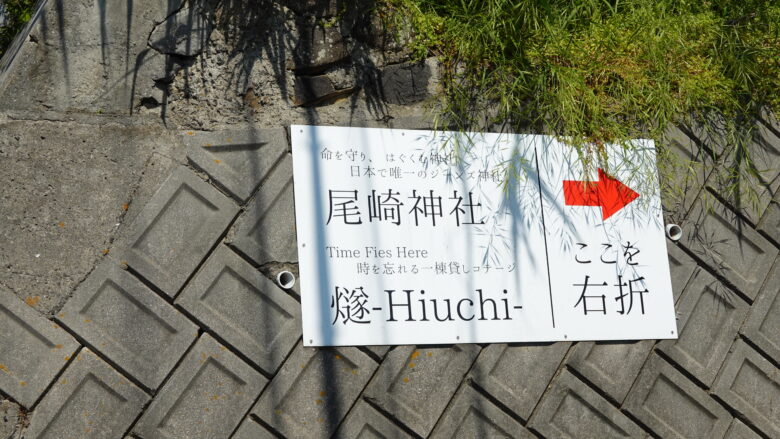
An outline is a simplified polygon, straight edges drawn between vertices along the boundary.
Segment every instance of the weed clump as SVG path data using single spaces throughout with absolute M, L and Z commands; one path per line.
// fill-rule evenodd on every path
M 748 149 L 760 121 L 780 106 L 780 3 L 757 0 L 724 0 L 698 1 L 652 0 L 384 0 L 380 7 L 389 17 L 410 22 L 415 32 L 413 46 L 415 57 L 438 56 L 443 66 L 443 120 L 461 129 L 481 129 L 507 122 L 515 131 L 558 135 L 580 151 L 596 149 L 605 142 L 627 145 L 631 138 L 650 138 L 663 145 L 670 126 L 689 126 L 703 138 L 719 139 L 725 147 L 708 149 L 712 163 L 719 167 L 725 184 L 719 189 L 745 191 L 739 181 L 754 178 L 763 170 L 757 168 Z

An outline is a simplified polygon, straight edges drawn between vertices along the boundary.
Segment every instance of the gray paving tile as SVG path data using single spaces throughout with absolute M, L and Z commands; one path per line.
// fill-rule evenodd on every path
M 117 366 L 132 376 L 149 389 L 156 389 L 184 354 L 197 336 L 197 327 L 182 314 L 133 276 L 113 263 L 107 261 L 94 270 L 79 287 L 56 317 L 59 322 L 73 331 L 85 340 L 87 344 L 107 357 Z
M 121 437 L 132 424 L 150 397 L 112 368 L 88 349 L 84 348 L 79 352 L 74 360 L 42 400 L 33 413 L 28 428 L 24 434 L 25 438 L 50 438 L 54 439 L 79 438 L 101 438 L 110 439 Z
M 271 433 L 262 426 L 248 416 L 247 416 L 241 424 L 238 429 L 232 437 L 232 439 L 276 439 L 276 436 Z
M 771 238 L 775 243 L 780 244 L 780 193 L 778 193 L 775 199 L 767 208 L 757 226 L 757 229 Z
M 134 432 L 145 439 L 166 438 L 187 438 L 191 439 L 204 438 L 227 437 L 235 430 L 267 382 L 264 377 L 207 334 L 203 334 L 156 396 L 149 407 L 134 428 Z
M 274 261 L 279 262 L 298 262 L 294 211 L 292 158 L 288 154 L 271 173 L 247 207 L 245 213 L 238 218 L 230 240 L 231 245 L 244 254 L 259 265 Z
M 629 342 L 581 342 L 574 347 L 571 354 L 566 363 L 589 381 L 598 387 L 617 402 L 621 404 L 630 389 L 653 346 L 655 340 L 645 340 Z
M 683 236 L 680 243 L 704 261 L 712 269 L 725 278 L 744 294 L 752 299 L 755 298 L 775 258 L 778 254 L 778 249 L 743 221 L 717 201 L 713 201 L 713 205 L 708 209 L 704 206 L 696 206 L 683 224 Z
M 570 343 L 559 343 L 550 344 L 525 344 L 521 345 L 491 344 L 483 350 L 470 374 L 470 376 L 477 385 L 489 393 L 525 420 L 529 418 L 533 409 L 555 373 L 569 348 Z M 518 373 L 518 371 L 533 371 L 533 373 Z
M 330 436 L 335 430 L 363 389 L 377 367 L 376 363 L 358 349 L 349 347 L 319 348 L 305 348 L 300 342 L 274 378 L 251 412 L 279 432 L 288 437 L 295 438 L 318 438 Z
M 411 439 L 412 437 L 400 427 L 389 420 L 363 400 L 359 400 L 347 416 L 333 437 L 335 439 L 372 438 L 399 439 Z
M 716 186 L 716 191 L 722 196 L 726 197 L 731 208 L 747 217 L 755 225 L 765 212 L 770 202 L 780 189 L 780 178 L 778 178 L 778 169 L 780 169 L 780 139 L 777 134 L 778 125 L 775 120 L 774 130 L 762 123 L 757 123 L 753 136 L 753 141 L 748 144 L 747 148 L 751 162 L 755 165 L 757 175 L 749 174 L 743 175 L 739 188 L 739 193 L 729 190 L 734 183 L 730 177 L 734 167 L 727 166 L 734 161 L 732 152 L 728 159 L 729 163 L 720 167 L 720 177 Z M 746 170 L 746 166 L 743 162 L 741 168 Z
M 660 180 L 663 194 L 662 204 L 667 218 L 674 222 L 680 222 L 690 210 L 712 171 L 711 161 L 705 152 L 696 141 L 676 126 L 670 126 L 665 133 L 664 148 L 660 150 L 660 154 L 670 154 L 668 159 L 661 158 L 658 162 L 664 166 L 662 175 L 671 177 Z
M 754 303 L 746 320 L 741 330 L 744 335 L 768 355 L 772 357 L 775 361 L 780 362 L 780 258 L 778 258 L 757 299 Z
M 75 339 L 53 322 L 49 321 L 10 292 L 0 288 L 0 363 L 0 389 L 19 403 L 28 408 L 32 407 L 41 395 L 64 366 L 79 346 Z
M 300 304 L 227 247 L 221 245 L 212 254 L 201 269 L 177 298 L 177 303 L 270 375 L 274 374 L 294 346 L 301 334 Z
M 365 397 L 377 406 L 394 417 L 421 436 L 426 436 L 431 430 L 480 351 L 479 345 L 465 344 L 464 345 L 419 347 L 409 346 L 398 346 L 387 355 L 375 377 L 366 389 Z
M 639 377 L 629 393 L 623 405 L 623 409 L 628 411 L 660 437 L 716 439 L 723 437 L 732 420 L 732 416 L 706 393 L 669 364 L 653 353 L 645 365 Z
M 693 273 L 697 268 L 696 262 L 674 243 L 667 241 L 667 246 L 669 263 L 672 283 L 674 301 L 677 302 L 682 292 L 687 284 Z
M 749 307 L 740 297 L 719 282 L 706 271 L 702 270 L 696 273 L 687 286 L 677 306 L 678 314 L 678 340 L 665 340 L 659 343 L 658 348 L 708 387 L 711 385 L 726 356 L 739 328 L 747 315 Z
M 24 420 L 25 414 L 20 406 L 10 401 L 6 400 L 0 398 L 0 438 L 9 439 L 16 439 L 20 437 L 21 433 L 20 421 Z
M 741 340 L 737 340 L 713 387 L 714 393 L 731 407 L 747 418 L 752 424 L 771 437 L 780 437 L 780 380 L 780 370 Z
M 385 345 L 373 345 L 371 346 L 367 346 L 366 349 L 370 350 L 376 356 L 382 360 L 389 350 L 390 350 L 391 346 Z
M 726 434 L 725 439 L 762 439 L 759 435 L 748 427 L 742 422 L 738 419 L 735 418 Z
M 204 171 L 230 194 L 242 202 L 248 199 L 274 164 L 279 160 L 288 148 L 286 134 L 283 128 L 271 128 L 263 129 L 250 126 L 244 128 L 219 131 L 184 131 L 181 137 L 187 148 L 188 159 L 198 168 Z
M 530 439 L 536 437 L 521 424 L 500 409 L 471 387 L 464 384 L 455 396 L 437 424 L 430 437 L 443 439 L 448 438 L 513 438 Z
M 603 398 L 569 372 L 564 369 L 554 380 L 540 402 L 529 422 L 530 427 L 548 437 L 563 438 L 575 438 L 590 437 L 595 438 L 618 437 L 639 437 L 644 436 L 643 430 Z
M 130 225 L 123 251 L 119 251 L 118 259 L 128 265 L 171 297 L 175 297 L 187 279 L 200 263 L 234 217 L 238 209 L 232 201 L 184 167 L 180 167 L 168 178 Z

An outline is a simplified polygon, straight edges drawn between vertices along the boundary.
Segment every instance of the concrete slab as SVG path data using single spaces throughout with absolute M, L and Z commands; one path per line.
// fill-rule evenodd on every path
M 711 160 L 708 156 L 698 140 L 676 126 L 670 126 L 665 133 L 665 138 L 659 153 L 661 154 L 658 161 L 661 175 L 671 177 L 660 181 L 663 195 L 662 204 L 665 216 L 670 222 L 680 223 L 694 205 L 698 195 L 704 186 L 711 172 Z M 664 154 L 668 154 L 667 158 Z
M 227 247 L 220 245 L 212 254 L 201 269 L 178 297 L 176 302 L 267 373 L 273 375 L 295 345 L 301 334 L 300 304 Z
M 203 334 L 156 396 L 134 428 L 136 434 L 146 439 L 163 438 L 167 439 L 185 437 L 191 439 L 204 438 L 227 437 L 235 430 L 267 382 L 264 377 L 207 334 Z
M 769 205 L 780 189 L 780 178 L 778 178 L 778 169 L 780 169 L 780 134 L 776 120 L 773 120 L 775 126 L 770 129 L 768 124 L 760 122 L 755 125 L 752 142 L 747 145 L 747 153 L 752 163 L 755 167 L 755 175 L 749 172 L 744 162 L 738 168 L 730 164 L 735 162 L 732 146 L 727 139 L 724 143 L 727 156 L 725 165 L 720 165 L 719 179 L 713 179 L 709 183 L 720 196 L 726 199 L 730 208 L 744 216 L 753 224 L 757 224 Z M 742 173 L 738 192 L 734 192 L 731 174 L 735 169 L 739 169 Z
M 780 370 L 741 340 L 737 339 L 732 350 L 713 387 L 714 393 L 728 405 L 747 418 L 755 426 L 770 437 L 780 437 L 780 379 Z
M 285 436 L 297 438 L 320 438 L 332 435 L 355 401 L 376 369 L 376 363 L 358 349 L 347 347 L 325 348 L 305 348 L 299 343 L 252 410 L 253 414 Z
M 232 439 L 276 439 L 276 436 L 252 419 L 251 417 L 247 416 L 241 424 L 238 429 L 232 437 Z
M 387 353 L 390 350 L 391 346 L 385 345 L 375 345 L 371 346 L 367 346 L 366 349 L 368 350 L 374 355 L 381 361 Z
M 757 433 L 752 430 L 741 421 L 739 419 L 735 418 L 726 434 L 725 439 L 762 439 Z
M 70 120 L 71 116 L 60 116 L 64 120 L 50 121 L 12 120 L 0 123 L 0 196 L 3 204 L 0 225 L 0 282 L 23 299 L 29 299 L 40 312 L 52 313 L 62 305 L 68 296 L 110 248 L 139 197 L 139 188 L 149 181 L 160 182 L 169 174 L 170 165 L 157 166 L 156 151 L 167 151 L 175 145 L 174 138 L 161 126 L 143 126 L 107 117 L 93 116 L 82 122 Z
M 640 437 L 645 436 L 643 430 L 603 398 L 569 372 L 564 369 L 554 380 L 542 399 L 529 422 L 529 426 L 547 437 L 564 438 L 572 438 L 591 437 L 595 438 L 612 437 Z
M 15 439 L 20 438 L 21 422 L 24 418 L 24 414 L 20 406 L 10 401 L 6 400 L 0 399 L 0 438 L 9 439 Z
M 297 262 L 297 246 L 294 209 L 292 170 L 292 160 L 289 154 L 274 169 L 263 184 L 255 197 L 248 205 L 245 212 L 237 221 L 229 241 L 232 246 L 259 265 L 265 264 L 269 262 Z
M 359 400 L 352 409 L 332 438 L 336 439 L 369 438 L 373 437 L 391 439 L 411 439 L 413 437 L 380 413 L 363 400 Z
M 200 54 L 207 44 L 214 25 L 200 4 L 188 4 L 175 13 L 168 16 L 164 22 L 157 24 L 149 37 L 149 46 L 164 54 L 194 57 Z
M 132 2 L 117 3 L 107 10 L 105 4 L 90 2 L 74 4 L 66 8 L 54 3 L 45 4 L 40 18 L 34 23 L 29 37 L 23 41 L 14 65 L 8 73 L 7 84 L 0 91 L 0 99 L 6 108 L 16 109 L 70 111 L 78 113 L 129 114 L 137 110 L 142 98 L 154 98 L 157 103 L 162 103 L 162 91 L 154 81 L 172 75 L 172 64 L 167 64 L 164 56 L 149 48 L 147 41 L 155 25 L 180 8 L 184 1 L 178 0 L 167 1 L 153 0 L 139 7 Z
M 645 365 L 636 382 L 629 393 L 622 408 L 626 410 L 661 437 L 678 438 L 698 438 L 707 439 L 724 437 L 733 417 L 721 406 L 710 398 L 708 394 L 654 353 Z
M 238 211 L 237 205 L 183 166 L 176 169 L 138 215 L 130 226 L 125 249 L 117 258 L 139 273 L 170 297 L 175 297 L 183 284 L 204 258 Z
M 521 424 L 493 404 L 471 387 L 463 384 L 457 393 L 437 424 L 430 437 L 434 439 L 463 438 L 467 437 L 476 438 L 508 438 L 531 439 L 536 437 Z
M 159 296 L 150 290 L 137 279 L 111 261 L 106 261 L 93 271 L 80 286 L 56 317 L 59 322 L 83 338 L 89 346 L 105 355 L 112 362 L 150 389 L 156 389 L 170 372 L 197 337 L 198 327 Z
M 121 437 L 129 428 L 149 399 L 148 395 L 131 383 L 88 349 L 83 348 L 72 363 L 42 400 L 33 413 L 29 425 L 24 434 L 26 438 L 50 438 L 54 439 L 67 438 L 102 438 L 109 439 Z
M 274 128 L 264 129 L 251 125 L 245 128 L 216 131 L 183 131 L 182 140 L 187 147 L 188 158 L 193 165 L 204 171 L 220 186 L 242 203 L 249 198 L 272 167 L 283 155 L 289 149 L 284 128 Z
M 742 328 L 741 332 L 760 349 L 776 361 L 780 363 L 780 258 L 778 258 L 757 299 L 751 308 L 750 313 Z
M 757 226 L 758 230 L 766 235 L 777 244 L 780 245 L 780 194 L 778 194 L 777 198 L 768 206 Z
M 689 283 L 677 306 L 678 314 L 678 340 L 662 340 L 657 346 L 661 351 L 689 372 L 707 387 L 711 385 L 726 356 L 739 328 L 744 320 L 749 307 L 739 296 L 719 282 L 706 271 L 702 270 L 696 273 Z
M 542 394 L 555 373 L 569 348 L 570 343 L 554 343 L 550 344 L 520 344 L 516 345 L 498 344 L 491 344 L 483 350 L 470 374 L 471 379 L 480 387 L 492 395 L 522 418 L 527 421 Z M 534 371 L 534 373 L 520 373 L 516 371 Z
M 718 201 L 714 201 L 710 209 L 701 205 L 694 208 L 683 223 L 683 236 L 680 243 L 707 264 L 716 272 L 752 300 L 756 297 L 759 289 L 763 283 L 772 264 L 778 253 L 778 249 Z
M 649 354 L 655 342 L 654 340 L 644 340 L 629 342 L 581 342 L 574 347 L 571 354 L 567 360 L 567 364 L 603 391 L 619 404 L 623 401 Z
M 48 320 L 8 291 L 0 287 L 0 363 L 0 389 L 26 408 L 31 408 L 65 365 L 79 346 L 75 339 L 56 324 Z
M 472 344 L 462 345 L 414 347 L 416 346 L 400 346 L 390 351 L 365 392 L 365 397 L 375 405 L 394 417 L 421 436 L 427 436 L 433 428 L 447 404 L 479 353 L 480 346 Z
M 690 278 L 697 267 L 696 262 L 674 243 L 667 241 L 667 248 L 672 284 L 674 301 L 677 302 L 683 290 L 687 284 Z

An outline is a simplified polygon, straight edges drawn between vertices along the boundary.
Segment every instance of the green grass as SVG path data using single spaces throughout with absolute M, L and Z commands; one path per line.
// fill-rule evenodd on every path
M 0 57 L 2 57 L 14 38 L 23 27 L 30 19 L 34 10 L 35 0 L 3 0 L 6 12 L 7 20 L 6 24 L 0 27 Z
M 737 197 L 745 192 L 745 181 L 755 180 L 760 171 L 752 161 L 748 145 L 754 134 L 757 117 L 764 111 L 776 111 L 780 102 L 780 3 L 773 1 L 737 0 L 695 1 L 650 0 L 609 1 L 605 0 L 384 0 L 379 9 L 392 20 L 410 22 L 416 34 L 412 44 L 414 57 L 438 56 L 443 66 L 444 120 L 462 129 L 482 129 L 496 123 L 509 123 L 515 131 L 558 135 L 580 151 L 597 149 L 604 143 L 626 144 L 631 138 L 650 138 L 663 146 L 665 133 L 671 124 L 698 125 L 713 138 L 717 137 L 727 148 L 711 157 L 722 175 L 723 189 Z

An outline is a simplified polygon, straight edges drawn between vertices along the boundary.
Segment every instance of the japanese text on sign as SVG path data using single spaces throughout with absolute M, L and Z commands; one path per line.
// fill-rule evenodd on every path
M 675 338 L 676 329 L 653 146 L 650 141 L 636 141 L 634 149 L 608 148 L 608 160 L 595 169 L 585 169 L 574 150 L 550 137 L 542 136 L 327 127 L 292 126 L 296 214 L 301 282 L 304 341 L 306 345 L 351 345 Z

